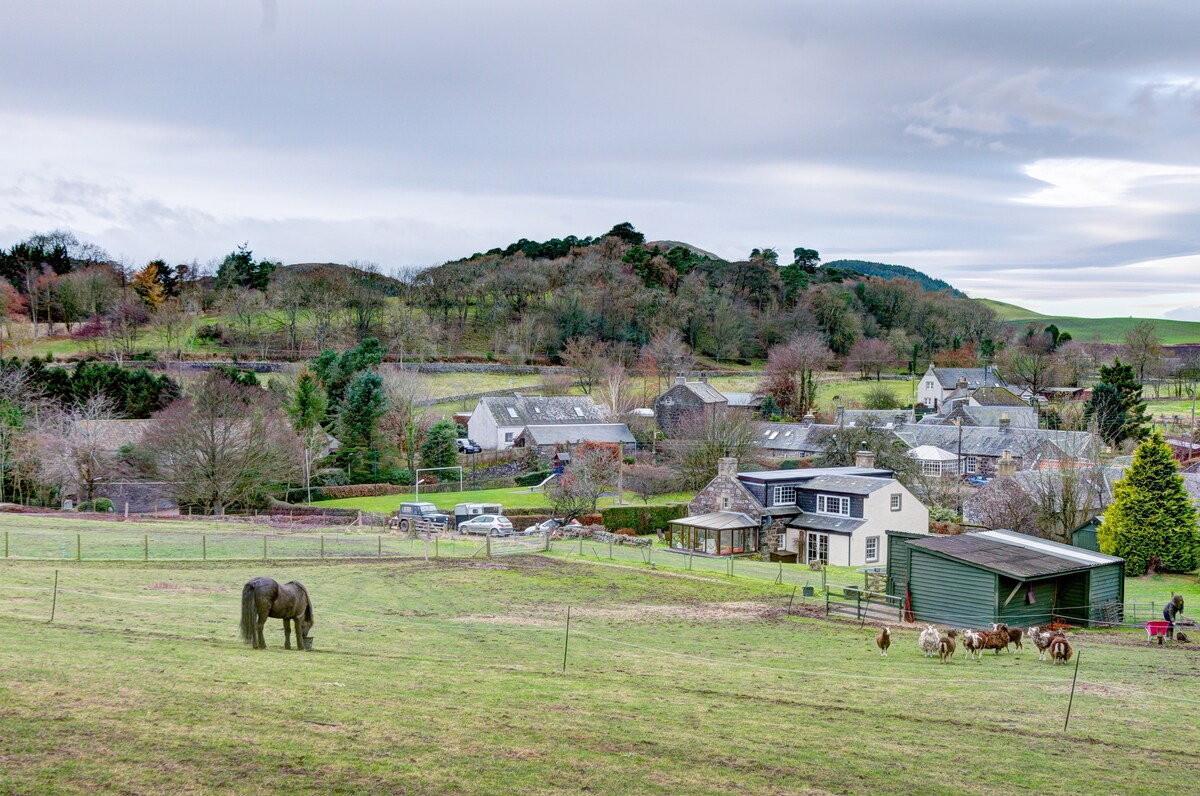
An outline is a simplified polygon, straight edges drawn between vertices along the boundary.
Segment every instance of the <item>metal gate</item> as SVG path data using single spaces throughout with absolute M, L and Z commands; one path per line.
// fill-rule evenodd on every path
M 826 588 L 826 615 L 858 621 L 895 622 L 900 620 L 902 605 L 901 598 L 877 592 L 873 592 L 849 586 L 841 587 L 831 585 Z
M 489 557 L 496 556 L 528 554 L 544 552 L 549 550 L 549 533 L 542 533 L 534 535 L 517 535 L 505 537 L 497 537 L 489 536 L 487 540 L 487 553 Z

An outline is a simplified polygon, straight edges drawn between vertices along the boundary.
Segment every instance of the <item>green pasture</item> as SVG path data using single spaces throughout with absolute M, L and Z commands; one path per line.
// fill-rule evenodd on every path
M 811 606 L 797 603 L 787 617 L 790 586 L 535 555 L 485 561 L 97 563 L 0 562 L 0 760 L 0 791 L 17 793 L 178 792 L 643 794 L 916 793 L 1112 792 L 1158 794 L 1165 786 L 1185 789 L 1200 773 L 1200 726 L 1194 720 L 1200 660 L 1193 650 L 1145 645 L 1136 631 L 1075 633 L 1073 643 L 1082 657 L 1069 730 L 1063 731 L 1073 668 L 1043 663 L 1027 652 L 943 665 L 917 653 L 915 630 L 895 629 L 891 655 L 881 659 L 871 641 L 877 628 L 810 618 Z M 315 604 L 314 652 L 284 651 L 280 621 L 267 623 L 268 650 L 252 651 L 236 638 L 241 584 L 257 574 L 304 582 Z M 567 607 L 572 617 L 564 670 Z
M 1165 344 L 1200 343 L 1200 322 L 1129 317 L 1087 318 L 1080 317 L 1044 315 L 1015 305 L 989 299 L 976 299 L 995 311 L 999 320 L 1009 325 L 1019 327 L 1032 323 L 1044 326 L 1054 324 L 1062 331 L 1070 333 L 1073 339 L 1082 342 L 1098 341 L 1104 343 L 1121 343 L 1135 325 L 1148 320 L 1154 324 L 1159 335 Z

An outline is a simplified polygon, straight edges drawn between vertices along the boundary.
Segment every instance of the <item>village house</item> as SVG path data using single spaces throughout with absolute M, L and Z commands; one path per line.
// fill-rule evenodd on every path
M 481 398 L 467 421 L 468 437 L 473 440 L 484 450 L 502 450 L 511 448 L 528 425 L 576 426 L 610 424 L 604 409 L 587 396 L 523 396 L 517 394 L 513 396 Z
M 654 415 L 660 429 L 666 438 L 677 438 L 690 426 L 728 410 L 754 411 L 760 404 L 762 396 L 747 392 L 721 392 L 709 384 L 707 376 L 701 375 L 697 381 L 689 381 L 684 375 L 676 376 L 674 385 L 655 399 Z
M 939 368 L 931 364 L 920 379 L 917 391 L 917 403 L 929 409 L 938 409 L 946 399 L 957 392 L 974 390 L 983 387 L 994 387 L 1007 388 L 1007 382 L 990 366 L 979 368 Z
M 761 551 L 794 560 L 852 566 L 873 566 L 881 564 L 886 554 L 886 529 L 922 534 L 928 533 L 928 509 L 887 470 L 874 467 L 874 455 L 864 451 L 858 455 L 856 466 L 765 471 L 737 472 L 737 459 L 720 459 L 717 476 L 689 503 L 689 516 L 672 522 L 667 537 L 671 549 L 705 555 L 734 555 Z
M 623 453 L 632 454 L 636 448 L 636 440 L 627 425 L 614 423 L 599 423 L 595 424 L 578 424 L 528 425 L 518 436 L 514 442 L 514 448 L 533 448 L 541 455 L 549 457 L 560 451 L 569 451 L 579 444 L 587 442 L 615 444 L 620 445 Z
M 975 426 L 929 425 L 918 423 L 901 427 L 894 433 L 910 450 L 937 449 L 936 457 L 944 462 L 946 453 L 951 455 L 956 468 L 961 459 L 960 474 L 993 477 L 1002 455 L 1015 459 L 1016 469 L 1051 469 L 1073 461 L 1093 458 L 1095 441 L 1091 435 L 1084 432 L 1056 431 L 1012 427 L 1006 424 L 998 427 Z M 926 461 L 919 453 L 915 458 Z

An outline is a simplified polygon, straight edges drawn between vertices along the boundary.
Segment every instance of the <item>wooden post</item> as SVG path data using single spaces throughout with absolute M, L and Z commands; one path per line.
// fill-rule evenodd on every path
M 1081 655 L 1081 651 L 1076 654 L 1076 666 L 1073 674 L 1072 685 L 1063 731 L 1066 732 L 1069 722 L 1072 707 Z
M 611 561 L 613 558 L 613 542 L 610 540 L 608 544 L 608 557 Z
M 382 533 L 377 538 L 377 546 L 378 550 L 377 551 L 378 557 L 382 558 Z
M 148 534 L 144 534 L 144 561 L 148 561 Z
M 7 558 L 9 557 L 9 533 L 6 529 L 4 537 L 4 557 Z
M 323 559 L 324 557 L 324 544 L 325 540 L 323 532 L 320 536 L 320 558 Z
M 490 531 L 486 537 L 486 557 L 491 558 L 491 536 Z
M 792 611 L 792 606 L 797 588 L 794 584 L 794 587 L 790 597 L 788 606 L 787 615 L 791 617 Z
M 54 580 L 52 604 L 52 611 L 48 624 L 53 622 L 55 617 L 57 597 L 58 569 L 55 569 Z
M 206 561 L 207 557 L 206 552 L 206 535 L 202 535 L 202 560 Z
M 124 506 L 124 518 L 127 522 L 129 514 L 129 505 L 128 501 L 125 501 Z
M 439 538 L 435 536 L 434 543 L 435 541 L 435 559 L 438 557 L 439 553 L 438 547 L 439 543 Z
M 583 555 L 583 539 L 582 535 L 580 535 L 579 540 L 579 555 Z
M 564 647 L 562 671 L 564 674 L 566 670 L 569 641 L 570 617 L 570 607 L 569 604 L 567 608 L 566 625 L 566 630 L 564 640 Z
M 77 561 L 81 561 L 81 535 L 77 533 Z
M 267 560 L 267 537 L 264 533 L 263 540 L 263 561 Z

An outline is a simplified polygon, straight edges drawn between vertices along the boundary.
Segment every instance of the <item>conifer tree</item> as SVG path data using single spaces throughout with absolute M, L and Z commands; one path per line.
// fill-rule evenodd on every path
M 1126 572 L 1133 574 L 1144 574 L 1153 557 L 1161 560 L 1161 570 L 1172 572 L 1191 572 L 1200 564 L 1200 530 L 1197 523 L 1197 511 L 1185 488 L 1170 448 L 1157 429 L 1137 448 L 1132 466 L 1114 488 L 1114 500 L 1106 510 L 1098 535 L 1101 552 L 1126 558 Z

